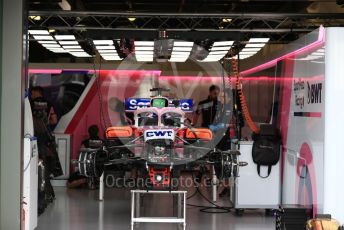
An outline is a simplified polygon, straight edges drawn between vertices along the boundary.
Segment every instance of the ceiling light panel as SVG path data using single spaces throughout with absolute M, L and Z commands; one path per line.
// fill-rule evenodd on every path
M 171 62 L 185 62 L 189 57 L 193 47 L 194 43 L 194 42 L 176 41 L 175 42 L 174 40 L 173 45 L 171 56 L 169 60 Z
M 194 43 L 195 42 L 190 42 L 178 41 L 174 41 L 173 46 L 178 47 L 193 47 Z
M 154 57 L 154 41 L 134 41 L 135 47 L 135 56 L 137 61 L 142 62 L 152 62 Z
M 29 30 L 29 33 L 32 35 L 50 35 L 48 31 L 46 30 Z
M 213 47 L 209 50 L 212 51 L 222 51 L 227 50 L 227 51 L 232 47 L 230 46 L 220 46 L 218 47 Z
M 215 62 L 221 60 L 223 57 L 223 55 L 219 55 L 209 56 L 209 55 L 204 59 L 199 61 L 202 62 Z
M 111 49 L 107 50 L 99 50 L 97 51 L 101 54 L 106 53 L 117 53 L 117 50 L 115 49 Z
M 57 44 L 57 42 L 55 41 L 37 41 L 38 43 L 43 44 Z
M 249 43 L 266 43 L 271 39 L 267 38 L 251 38 L 250 40 L 249 38 Z
M 215 55 L 222 55 L 220 54 L 224 55 L 228 53 L 228 49 L 227 51 L 212 51 L 208 54 Z
M 55 35 L 55 39 L 58 40 L 76 40 L 75 36 L 73 35 Z
M 110 53 L 103 53 L 99 55 L 104 56 L 115 56 L 113 55 L 118 56 L 118 53 L 117 52 L 114 52 Z
M 149 47 L 151 46 L 144 47 L 146 46 L 137 46 L 139 47 L 135 47 L 136 52 L 137 51 L 140 50 L 144 50 L 148 51 L 149 50 L 153 51 L 154 49 L 154 47 L 153 46 Z
M 61 48 L 62 49 L 47 49 L 50 51 L 56 53 L 69 53 L 67 51 Z
M 101 50 L 115 50 L 116 49 L 115 46 L 111 45 L 107 46 L 96 46 L 96 49 Z
M 232 46 L 234 42 L 235 41 L 223 41 L 219 42 L 215 42 L 213 43 L 213 47 L 216 46 Z
M 93 40 L 94 45 L 113 45 L 114 44 L 113 40 Z
M 93 40 L 93 43 L 98 51 L 98 52 L 105 61 L 111 61 L 118 60 L 122 60 L 121 56 L 120 58 L 119 56 L 115 46 L 113 40 Z
M 221 42 L 214 42 L 213 46 L 232 46 L 234 42 L 235 41 L 225 41 Z
M 76 57 L 91 57 L 91 55 L 87 54 L 89 53 L 83 52 L 69 52 L 70 54 Z
M 62 48 L 69 49 L 81 49 L 81 46 L 79 45 L 65 45 L 61 47 L 64 47 Z
M 152 62 L 154 58 L 154 41 L 134 41 L 135 47 L 135 57 L 138 62 Z
M 246 59 L 252 56 L 253 55 L 239 55 L 239 59 Z
M 247 44 L 246 43 L 245 48 L 263 48 L 265 45 L 265 43 L 261 43 L 263 44 Z
M 43 47 L 48 48 L 60 48 L 61 46 L 57 44 L 42 44 Z
M 154 41 L 134 41 L 135 46 L 154 46 Z
M 232 46 L 234 42 L 235 41 L 221 41 L 217 42 L 214 42 L 207 57 L 202 60 L 199 61 L 203 62 L 215 62 L 220 60 L 228 53 Z
M 92 56 L 85 52 L 82 48 L 76 40 L 75 42 L 75 36 L 73 35 L 55 35 L 54 37 L 50 36 L 48 31 L 42 30 L 30 30 L 29 33 L 33 35 L 34 39 L 44 47 L 50 51 L 56 53 L 68 53 L 76 57 L 92 57 Z M 58 40 L 59 44 L 58 44 L 56 40 Z
M 185 61 L 189 58 L 187 57 L 185 58 L 171 58 L 170 57 L 169 62 L 187 62 Z
M 86 52 L 82 49 L 65 49 L 66 51 L 71 52 Z
M 153 57 L 136 57 L 136 61 L 143 62 L 152 62 L 153 61 Z
M 174 46 L 173 49 L 173 51 L 189 51 L 189 53 L 192 49 L 192 47 L 178 47 Z
M 48 35 L 33 35 L 34 39 L 39 40 L 54 40 L 54 38 L 52 36 Z
M 80 44 L 76 41 L 59 41 L 59 44 L 64 45 L 77 45 Z
M 139 51 L 141 50 L 137 51 L 134 53 L 137 55 L 153 55 L 153 52 L 151 51 Z
M 135 54 L 136 60 L 140 62 L 152 62 L 153 60 L 153 52 L 152 54 L 146 55 L 141 55 Z

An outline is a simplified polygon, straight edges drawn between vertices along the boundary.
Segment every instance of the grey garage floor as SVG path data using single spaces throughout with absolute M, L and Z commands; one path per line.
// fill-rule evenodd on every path
M 105 201 L 101 202 L 97 201 L 98 191 L 85 189 L 75 190 L 69 190 L 63 187 L 55 187 L 56 197 L 56 201 L 51 205 L 47 209 L 39 218 L 37 230 L 112 230 L 116 229 L 125 230 L 130 229 L 130 191 L 122 189 L 105 189 Z M 274 218 L 265 216 L 263 211 L 254 210 L 246 211 L 243 217 L 236 217 L 233 212 L 224 214 L 209 214 L 200 212 L 199 208 L 187 207 L 187 225 L 186 229 L 191 230 L 256 230 L 264 230 L 275 229 Z M 172 214 L 173 204 L 169 196 L 159 197 L 149 195 L 144 201 L 145 210 L 144 211 L 146 215 L 168 215 Z M 140 224 L 134 229 L 141 230 L 153 230 L 157 229 L 170 230 L 177 230 L 177 224 Z M 200 196 L 196 196 L 187 201 L 189 203 L 203 205 L 208 205 Z M 226 198 L 218 203 L 224 205 L 229 205 L 229 201 Z M 205 194 L 210 195 L 210 192 L 204 191 Z M 191 190 L 188 195 L 192 194 Z

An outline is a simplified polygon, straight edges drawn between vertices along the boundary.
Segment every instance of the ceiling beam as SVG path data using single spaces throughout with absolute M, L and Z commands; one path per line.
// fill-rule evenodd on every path
M 251 13 L 165 13 L 161 12 L 157 13 L 153 12 L 140 13 L 136 12 L 105 12 L 83 11 L 29 11 L 29 16 L 45 16 L 56 15 L 73 17 L 84 16 L 96 16 L 111 17 L 115 16 L 120 17 L 128 17 L 132 16 L 139 17 L 157 17 L 164 18 L 168 17 L 183 18 L 226 18 L 230 17 L 253 18 L 283 18 L 287 17 L 292 18 L 305 18 L 309 19 L 316 18 L 332 18 L 343 19 L 344 15 L 341 13 L 271 13 L 267 12 Z

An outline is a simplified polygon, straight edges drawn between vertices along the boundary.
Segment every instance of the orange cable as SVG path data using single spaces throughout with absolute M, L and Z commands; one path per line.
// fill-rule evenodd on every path
M 251 130 L 255 133 L 259 133 L 259 129 L 256 125 L 252 119 L 252 118 L 250 115 L 244 94 L 241 86 L 240 75 L 238 68 L 238 63 L 237 59 L 231 59 L 231 63 L 232 71 L 234 74 L 236 78 L 236 87 L 238 91 L 240 102 L 243 114 L 246 121 Z

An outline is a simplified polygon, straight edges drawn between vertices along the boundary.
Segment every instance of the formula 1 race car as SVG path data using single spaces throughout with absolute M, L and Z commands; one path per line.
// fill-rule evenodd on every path
M 214 164 L 217 177 L 222 179 L 238 175 L 239 166 L 244 166 L 245 162 L 239 162 L 238 157 L 241 154 L 237 151 L 221 151 L 216 148 L 216 143 L 213 142 L 214 136 L 213 132 L 207 128 L 195 128 L 190 126 L 185 120 L 185 103 L 182 108 L 179 100 L 171 100 L 160 95 L 163 89 L 158 88 L 150 91 L 159 91 L 158 96 L 151 98 L 149 104 L 136 109 L 134 113 L 134 118 L 135 124 L 131 126 L 119 126 L 106 128 L 106 139 L 103 145 L 97 150 L 85 150 L 81 151 L 78 162 L 79 169 L 81 174 L 90 177 L 100 177 L 106 167 L 113 165 L 130 164 L 140 172 L 140 176 L 148 180 L 144 187 L 148 189 L 172 189 L 171 180 L 179 177 L 179 172 L 186 168 L 190 169 L 198 166 L 201 164 Z

